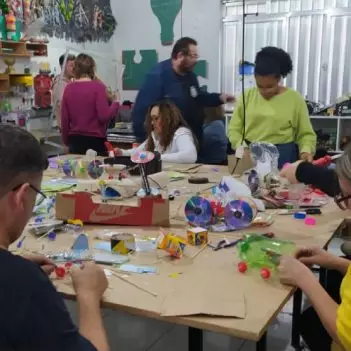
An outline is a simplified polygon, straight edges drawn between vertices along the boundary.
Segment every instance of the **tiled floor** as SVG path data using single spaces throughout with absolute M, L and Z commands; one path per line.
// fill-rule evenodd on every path
M 105 325 L 110 342 L 113 351 L 187 351 L 187 344 L 188 340 L 186 327 L 175 325 L 138 317 L 110 310 L 103 311 Z M 292 351 L 290 344 L 292 313 L 292 303 L 290 300 L 273 324 L 269 327 L 267 351 Z M 209 332 L 204 332 L 204 351 L 255 351 L 255 344 L 252 342 L 240 340 L 223 335 Z M 334 239 L 330 245 L 330 251 L 337 255 L 341 255 L 340 248 L 343 239 Z M 77 321 L 76 317 L 75 304 L 71 302 L 66 302 L 74 320 Z

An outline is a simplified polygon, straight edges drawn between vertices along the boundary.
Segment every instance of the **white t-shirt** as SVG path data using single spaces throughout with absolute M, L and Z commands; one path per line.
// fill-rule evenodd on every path
M 158 137 L 152 132 L 152 137 L 154 141 L 155 146 L 155 150 L 161 154 L 161 160 L 165 162 L 176 163 L 195 163 L 197 159 L 197 152 L 194 140 L 192 133 L 187 127 L 181 127 L 176 130 L 173 139 L 169 146 L 164 151 L 160 144 Z M 130 156 L 134 151 L 144 151 L 147 145 L 147 140 L 140 145 L 136 149 L 122 150 L 122 155 L 126 156 Z

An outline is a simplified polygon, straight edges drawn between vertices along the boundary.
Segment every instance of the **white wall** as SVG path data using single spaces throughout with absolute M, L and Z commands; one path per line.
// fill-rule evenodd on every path
M 59 39 L 51 39 L 49 46 L 49 61 L 52 67 L 57 66 L 58 57 L 64 52 L 67 45 L 77 48 L 77 53 L 81 50 L 96 52 L 106 57 L 115 57 L 120 63 L 122 59 L 122 50 L 129 50 L 156 49 L 160 60 L 167 59 L 170 55 L 172 46 L 167 47 L 161 46 L 160 35 L 160 24 L 151 9 L 150 0 L 111 0 L 112 11 L 118 24 L 114 36 L 109 43 L 87 43 L 83 45 L 72 44 Z M 200 85 L 206 84 L 210 91 L 219 91 L 220 84 L 219 67 L 219 53 L 221 22 L 221 0 L 183 0 L 183 7 L 176 20 L 174 28 L 175 40 L 183 36 L 190 36 L 197 40 L 199 44 L 200 58 L 208 61 L 208 79 L 200 79 Z M 117 84 L 117 77 L 116 68 L 111 59 L 96 59 L 98 67 L 98 72 L 103 80 L 114 88 Z M 123 91 L 122 98 L 134 100 L 137 91 Z

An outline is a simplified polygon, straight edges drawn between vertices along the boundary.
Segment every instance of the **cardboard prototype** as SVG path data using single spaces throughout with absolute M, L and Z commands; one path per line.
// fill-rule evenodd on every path
M 62 220 L 66 220 L 74 218 L 82 220 L 84 224 L 95 224 L 126 225 L 141 226 L 164 226 L 166 227 L 170 225 L 169 214 L 169 201 L 160 196 L 156 197 L 148 197 L 137 199 L 137 205 L 123 204 L 123 201 L 115 203 L 110 202 L 106 203 L 102 202 L 99 197 L 87 192 L 64 192 L 56 194 L 56 218 Z
M 241 177 L 246 171 L 255 167 L 255 164 L 251 158 L 248 152 L 245 152 L 243 158 L 238 161 L 238 165 L 235 155 L 228 155 L 228 170 L 230 175 L 233 175 L 237 177 Z

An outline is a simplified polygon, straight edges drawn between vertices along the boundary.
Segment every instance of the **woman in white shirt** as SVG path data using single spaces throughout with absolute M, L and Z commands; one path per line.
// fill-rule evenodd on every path
M 195 163 L 197 159 L 198 144 L 196 139 L 189 127 L 183 118 L 179 109 L 172 102 L 166 101 L 162 101 L 151 106 L 146 117 L 145 126 L 148 137 L 144 142 L 135 149 L 124 150 L 122 149 L 115 149 L 115 155 L 129 156 L 136 151 L 158 151 L 161 155 L 161 160 L 165 162 L 176 163 Z

